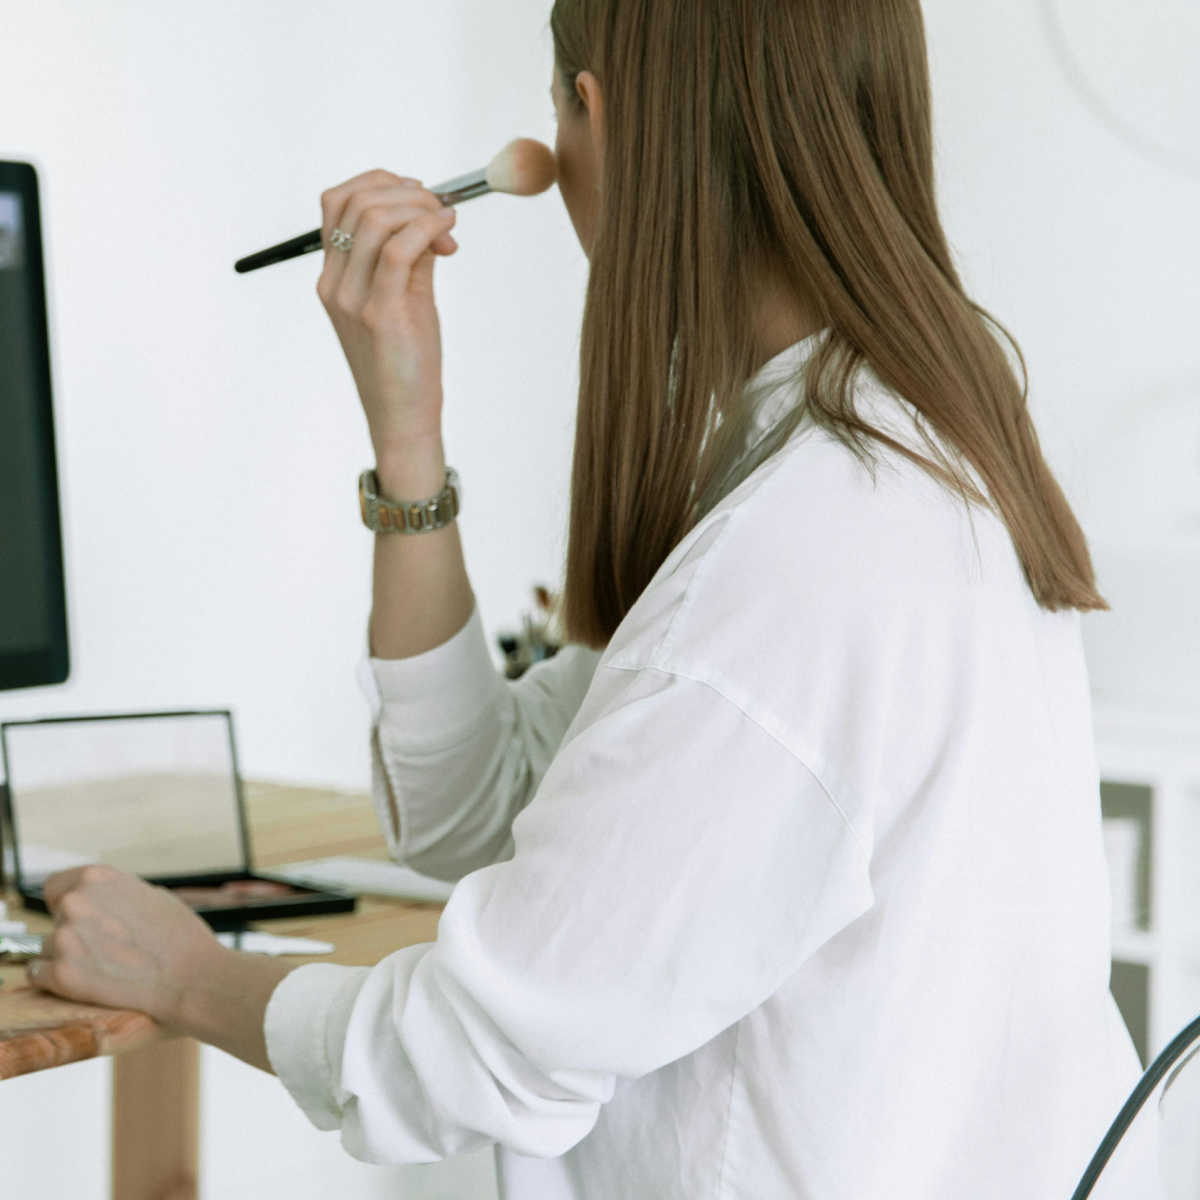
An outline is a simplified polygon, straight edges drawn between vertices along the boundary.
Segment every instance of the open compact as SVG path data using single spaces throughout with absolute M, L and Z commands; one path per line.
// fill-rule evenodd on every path
M 42 887 L 49 874 L 86 863 L 103 862 L 171 890 L 217 930 L 232 930 L 265 918 L 354 911 L 357 898 L 345 893 L 260 877 L 255 875 L 230 711 L 215 710 L 58 718 L 0 723 L 0 747 L 7 784 L 0 879 L 10 875 L 26 908 L 47 913 Z

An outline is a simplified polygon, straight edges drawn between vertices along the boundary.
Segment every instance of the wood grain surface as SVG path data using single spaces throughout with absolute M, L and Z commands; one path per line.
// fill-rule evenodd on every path
M 114 1054 L 140 1047 L 165 1037 L 164 1031 L 146 1014 L 74 1003 L 23 984 L 0 992 L 0 1080 L 105 1054 Z
M 118 1054 L 164 1040 L 170 1035 L 145 1014 L 75 1003 L 28 986 L 24 964 L 0 968 L 0 1080 L 101 1055 Z M 346 855 L 387 860 L 386 846 L 369 795 L 250 781 L 244 787 L 254 866 L 266 868 L 318 857 Z M 327 955 L 287 956 L 290 963 L 331 962 L 346 965 L 372 965 L 404 946 L 435 940 L 442 904 L 411 904 L 384 897 L 360 897 L 356 912 L 265 920 L 247 926 L 283 935 L 314 938 L 334 943 L 335 951 Z M 52 916 L 24 910 L 15 891 L 7 892 L 10 919 L 25 920 L 31 933 L 46 933 L 54 927 Z

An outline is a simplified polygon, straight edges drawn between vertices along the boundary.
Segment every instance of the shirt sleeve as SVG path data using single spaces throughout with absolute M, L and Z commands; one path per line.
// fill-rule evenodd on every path
M 397 661 L 365 658 L 359 668 L 359 682 L 371 708 L 372 798 L 392 859 L 428 876 L 453 881 L 478 868 L 512 856 L 511 821 L 533 795 L 585 694 L 600 654 L 579 644 L 565 646 L 552 658 L 534 665 L 517 681 L 506 680 L 492 665 L 477 604 L 465 627 L 450 640 L 423 654 Z
M 462 878 L 443 912 L 436 942 L 402 948 L 368 969 L 305 964 L 280 981 L 267 1007 L 265 1030 L 270 1062 L 317 1129 L 339 1129 L 347 1153 L 371 1163 L 429 1162 L 496 1142 L 529 1156 L 558 1157 L 588 1135 L 619 1079 L 636 1079 L 692 1052 L 764 1002 L 815 953 L 871 907 L 870 852 L 833 798 L 800 759 L 709 684 L 655 668 L 631 669 L 602 665 L 578 718 L 532 800 L 513 822 L 514 855 Z

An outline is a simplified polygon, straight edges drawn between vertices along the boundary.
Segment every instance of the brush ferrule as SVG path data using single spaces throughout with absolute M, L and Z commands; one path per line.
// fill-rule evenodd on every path
M 440 197 L 444 204 L 450 205 L 486 194 L 493 190 L 486 180 L 486 169 L 480 169 L 435 186 L 429 190 Z

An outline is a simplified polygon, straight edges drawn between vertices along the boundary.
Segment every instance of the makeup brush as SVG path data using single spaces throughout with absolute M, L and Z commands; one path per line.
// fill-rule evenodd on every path
M 535 196 L 548 190 L 556 181 L 557 167 L 554 153 L 544 144 L 528 137 L 511 141 L 486 167 L 429 188 L 448 207 L 495 191 L 518 196 Z M 235 272 L 244 273 L 322 249 L 322 228 L 310 232 L 245 257 L 235 263 Z

